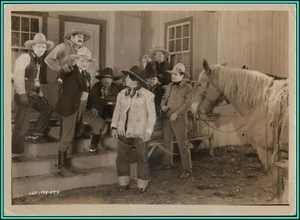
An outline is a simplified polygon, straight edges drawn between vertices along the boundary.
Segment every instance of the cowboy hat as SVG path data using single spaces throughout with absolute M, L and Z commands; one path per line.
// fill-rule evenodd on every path
M 145 68 L 146 79 L 147 78 L 154 77 L 158 77 L 158 75 L 155 65 L 151 65 L 151 63 L 149 63 Z
M 93 59 L 91 58 L 91 54 L 90 50 L 86 47 L 81 47 L 77 52 L 76 54 L 71 54 L 70 57 L 72 59 L 82 58 L 86 59 L 90 61 L 93 61 L 97 59 Z
M 95 78 L 101 80 L 99 79 L 106 78 L 112 78 L 113 80 L 117 80 L 121 78 L 121 76 L 117 77 L 113 75 L 113 69 L 109 67 L 105 67 L 101 73 L 96 75 Z
M 77 29 L 73 29 L 69 31 L 65 34 L 64 39 L 68 39 L 69 40 L 71 35 L 78 34 L 83 34 L 84 36 L 84 41 L 88 41 L 91 37 L 91 36 L 88 32 L 81 30 Z
M 45 35 L 41 33 L 38 33 L 34 36 L 33 40 L 29 40 L 24 43 L 25 47 L 31 49 L 32 49 L 32 46 L 36 44 L 46 44 L 47 46 L 47 50 L 51 49 L 52 47 L 53 49 L 54 44 L 53 42 L 48 40 L 47 42 Z
M 171 74 L 175 72 L 177 72 L 183 74 L 184 74 L 184 78 L 187 79 L 191 78 L 190 77 L 190 74 L 186 72 L 186 70 L 184 64 L 180 63 L 177 63 L 170 72 L 170 70 L 167 70 L 167 72 L 171 73 Z
M 163 53 L 164 53 L 165 57 L 168 57 L 169 55 L 169 51 L 165 49 L 162 47 L 156 46 L 158 47 L 154 47 L 156 48 L 150 50 L 149 56 L 152 58 L 154 58 L 154 54 L 159 51 Z
M 146 79 L 146 75 L 145 70 L 138 66 L 134 66 L 129 70 L 125 69 L 120 71 L 125 75 L 129 75 L 133 76 L 130 78 L 134 81 L 138 81 L 144 86 L 147 88 L 149 88 L 149 86 L 145 79 Z

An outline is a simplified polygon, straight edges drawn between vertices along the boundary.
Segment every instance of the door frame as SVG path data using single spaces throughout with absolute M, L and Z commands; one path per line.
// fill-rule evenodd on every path
M 59 15 L 59 22 L 60 20 L 59 29 L 59 39 L 63 41 L 65 25 L 65 21 L 76 22 L 81 23 L 94 24 L 99 25 L 100 42 L 99 43 L 99 70 L 100 70 L 104 69 L 106 60 L 106 31 L 107 21 L 105 20 L 94 19 L 79 17 L 71 16 Z

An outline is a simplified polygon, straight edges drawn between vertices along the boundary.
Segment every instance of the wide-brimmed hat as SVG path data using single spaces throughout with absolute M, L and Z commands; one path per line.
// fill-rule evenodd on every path
M 171 73 L 171 74 L 175 72 L 177 72 L 183 74 L 184 74 L 184 78 L 187 79 L 191 78 L 190 77 L 190 74 L 186 72 L 186 68 L 185 68 L 184 64 L 180 63 L 177 63 L 173 68 L 172 70 L 167 70 L 167 72 Z
M 45 35 L 41 33 L 38 33 L 34 36 L 33 40 L 29 40 L 24 43 L 25 47 L 31 49 L 32 49 L 32 46 L 36 44 L 46 44 L 47 46 L 47 50 L 51 49 L 52 47 L 53 49 L 54 44 L 53 42 L 48 40 L 47 42 Z
M 146 64 L 145 70 L 146 78 L 154 77 L 158 77 L 158 73 L 157 72 L 156 67 L 155 65 L 151 65 L 151 64 L 150 62 L 147 66 Z
M 166 59 L 169 55 L 169 51 L 163 48 L 163 47 L 158 46 L 153 49 L 151 49 L 149 54 L 150 58 L 154 59 L 152 58 L 154 58 L 154 54 L 159 51 L 163 53 L 164 53 Z
M 81 47 L 77 52 L 76 54 L 71 54 L 70 57 L 72 59 L 82 58 L 86 59 L 90 61 L 94 61 L 97 59 L 92 59 L 91 57 L 91 53 L 89 49 L 86 47 Z
M 65 39 L 69 40 L 71 35 L 78 34 L 83 34 L 84 36 L 84 41 L 88 41 L 91 37 L 91 36 L 88 32 L 78 29 L 73 29 L 69 31 L 65 34 L 64 39 Z
M 99 70 L 99 74 L 96 75 L 95 78 L 101 80 L 103 78 L 110 78 L 114 80 L 117 80 L 121 78 L 121 76 L 117 77 L 113 75 L 113 69 L 109 67 L 105 67 L 101 73 Z
M 148 83 L 146 81 L 146 75 L 145 70 L 138 66 L 134 66 L 130 68 L 130 70 L 125 69 L 120 71 L 124 74 L 127 75 L 128 75 L 128 74 L 132 76 L 131 79 L 135 80 L 133 81 L 138 81 L 144 86 L 147 88 L 149 87 Z

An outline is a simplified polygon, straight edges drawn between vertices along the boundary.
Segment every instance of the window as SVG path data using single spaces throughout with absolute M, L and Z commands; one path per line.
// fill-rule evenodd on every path
M 25 42 L 34 38 L 34 35 L 39 32 L 42 32 L 42 17 L 38 16 L 25 15 L 19 14 L 12 14 L 11 21 L 11 41 L 12 59 L 12 63 L 13 65 L 17 57 L 23 53 L 26 53 L 28 50 L 24 45 Z M 12 68 L 14 68 L 13 66 L 12 64 Z
M 170 55 L 169 59 L 171 63 L 171 66 L 173 66 L 177 63 L 183 63 L 186 67 L 186 71 L 190 73 L 191 67 L 191 22 L 189 21 L 185 21 L 187 22 L 178 23 L 170 25 L 167 26 L 167 48 L 170 53 Z

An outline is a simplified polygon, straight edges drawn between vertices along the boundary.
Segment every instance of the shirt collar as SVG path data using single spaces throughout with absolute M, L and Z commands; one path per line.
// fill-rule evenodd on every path
M 71 40 L 67 40 L 72 48 L 77 49 L 81 48 L 79 47 L 81 46 L 78 46 L 73 42 Z
M 184 85 L 184 80 L 183 80 L 178 83 L 176 83 L 172 82 L 172 85 L 178 87 L 176 86 L 181 87 Z

